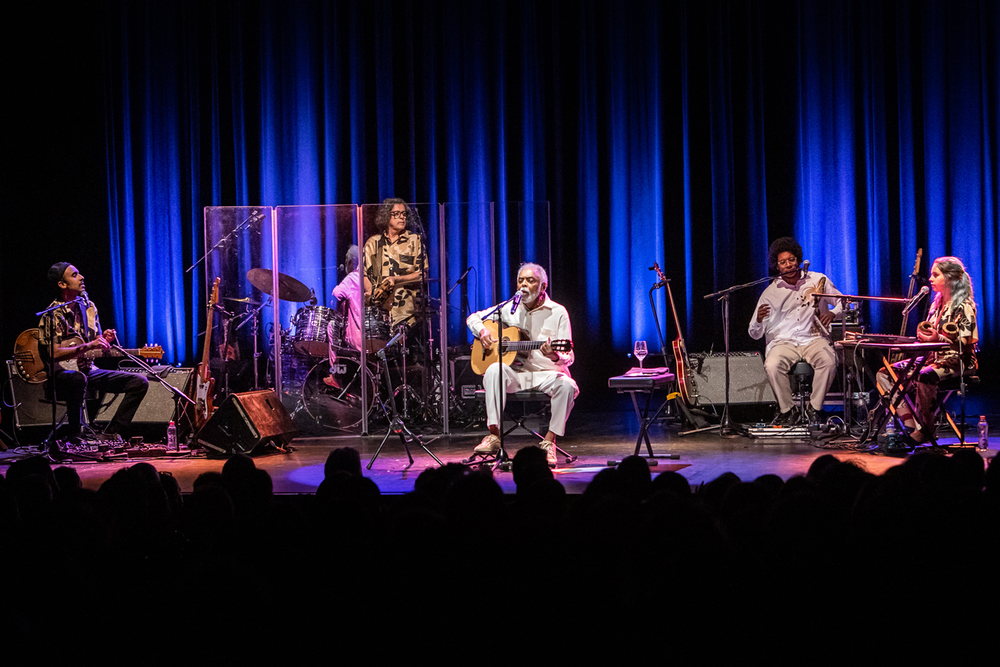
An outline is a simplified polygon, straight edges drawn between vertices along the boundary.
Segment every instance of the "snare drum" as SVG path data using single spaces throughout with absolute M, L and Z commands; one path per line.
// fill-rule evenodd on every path
M 292 318 L 292 324 L 295 330 L 291 338 L 295 350 L 304 355 L 316 357 L 327 357 L 329 342 L 327 336 L 327 325 L 336 318 L 337 314 L 335 310 L 321 306 L 301 307 Z M 341 322 L 341 336 L 344 326 Z
M 379 306 L 367 306 L 365 309 L 365 329 L 367 340 L 366 348 L 369 353 L 374 353 L 383 349 L 391 337 L 390 316 L 389 312 L 383 309 Z

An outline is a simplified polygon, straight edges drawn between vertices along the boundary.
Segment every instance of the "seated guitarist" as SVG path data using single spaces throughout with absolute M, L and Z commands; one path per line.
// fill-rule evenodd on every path
M 66 305 L 44 316 L 39 323 L 39 352 L 45 360 L 49 351 L 49 333 L 51 328 L 54 340 L 53 354 L 56 364 L 54 380 L 57 398 L 67 403 L 67 426 L 60 434 L 65 439 L 80 438 L 84 400 L 88 387 L 104 392 L 125 394 L 118 409 L 105 431 L 106 435 L 125 434 L 148 389 L 148 381 L 143 375 L 105 370 L 94 367 L 89 357 L 109 349 L 116 336 L 115 330 L 101 331 L 97 308 L 86 296 L 83 276 L 71 263 L 59 262 L 49 268 L 48 277 L 58 290 L 59 296 L 49 306 Z
M 527 262 L 519 269 L 517 285 L 524 295 L 513 313 L 505 305 L 500 311 L 502 316 L 501 327 L 517 327 L 532 341 L 546 341 L 539 349 L 531 351 L 516 369 L 501 363 L 491 364 L 484 375 L 483 385 L 486 393 L 487 423 L 490 432 L 475 449 L 476 454 L 495 454 L 500 448 L 499 416 L 505 402 L 505 394 L 525 390 L 539 390 L 551 396 L 551 417 L 548 431 L 540 446 L 545 450 L 550 467 L 556 463 L 555 442 L 565 431 L 565 424 L 580 390 L 568 371 L 575 359 L 573 351 L 555 352 L 548 341 L 552 339 L 572 340 L 571 324 L 566 308 L 547 297 L 547 274 L 541 266 Z M 497 343 L 496 337 L 484 325 L 484 319 L 494 308 L 490 308 L 470 315 L 467 320 L 468 327 L 486 349 Z M 498 397 L 498 376 L 502 371 L 505 393 Z

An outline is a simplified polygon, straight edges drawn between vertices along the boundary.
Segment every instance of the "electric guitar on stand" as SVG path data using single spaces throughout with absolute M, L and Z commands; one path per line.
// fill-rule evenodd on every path
M 682 330 L 672 294 L 670 282 L 659 268 L 658 263 L 654 262 L 654 268 L 660 281 L 666 283 L 670 304 L 674 318 L 677 332 L 677 337 L 672 344 L 676 365 L 676 374 L 680 395 L 687 406 L 693 407 L 698 404 L 698 392 L 693 370 L 687 353 Z
M 214 282 L 209 302 L 207 306 L 206 327 L 202 361 L 198 366 L 195 378 L 195 386 L 194 425 L 195 429 L 200 429 L 213 413 L 212 397 L 215 379 L 211 377 L 210 366 L 210 360 L 213 314 L 214 306 L 218 303 L 219 295 L 219 287 L 221 279 L 217 277 Z

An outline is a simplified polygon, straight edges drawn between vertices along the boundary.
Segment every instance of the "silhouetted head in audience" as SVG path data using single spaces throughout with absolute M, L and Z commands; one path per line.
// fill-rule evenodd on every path
M 82 488 L 82 481 L 76 470 L 68 466 L 59 466 L 52 472 L 57 483 L 59 494 L 65 494 Z
M 645 458 L 635 455 L 631 455 L 624 458 L 618 465 L 619 481 L 625 493 L 634 500 L 640 501 L 648 496 L 651 491 L 652 478 L 648 463 Z
M 222 472 L 223 476 L 227 483 L 232 483 L 233 481 L 249 479 L 253 476 L 256 466 L 252 458 L 243 453 L 239 453 L 230 457 L 223 466 Z
M 523 489 L 535 483 L 540 481 L 553 479 L 553 474 L 547 463 L 546 454 L 539 446 L 529 446 L 520 449 L 512 459 L 512 475 L 519 494 Z
M 690 484 L 686 478 L 676 471 L 664 471 L 658 475 L 652 482 L 652 493 L 664 492 L 672 494 L 679 497 L 689 497 L 691 494 Z
M 813 481 L 817 481 L 821 478 L 824 471 L 830 467 L 839 463 L 839 459 L 832 455 L 828 454 L 824 454 L 813 461 L 808 470 L 806 477 Z
M 329 454 L 324 467 L 324 476 L 329 477 L 334 471 L 343 471 L 357 477 L 362 476 L 362 469 L 359 451 L 351 447 L 342 447 L 333 450 Z

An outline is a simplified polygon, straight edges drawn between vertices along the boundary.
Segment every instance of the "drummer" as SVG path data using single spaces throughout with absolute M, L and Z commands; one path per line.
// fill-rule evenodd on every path
M 389 311 L 392 326 L 402 323 L 413 324 L 413 316 L 419 305 L 421 273 L 427 269 L 427 260 L 419 234 L 408 228 L 411 224 L 419 230 L 419 215 L 400 198 L 389 198 L 384 200 L 376 215 L 375 226 L 379 232 L 368 239 L 364 246 L 363 256 L 367 304 L 378 305 Z
M 362 316 L 361 299 L 361 275 L 359 263 L 359 250 L 357 245 L 351 245 L 346 252 L 344 264 L 347 275 L 333 290 L 332 295 L 338 300 L 335 304 L 342 312 L 346 311 L 345 339 L 347 344 L 355 350 L 360 351 L 362 338 L 361 325 Z M 332 346 L 339 343 L 331 330 L 333 323 L 328 326 L 328 339 Z

